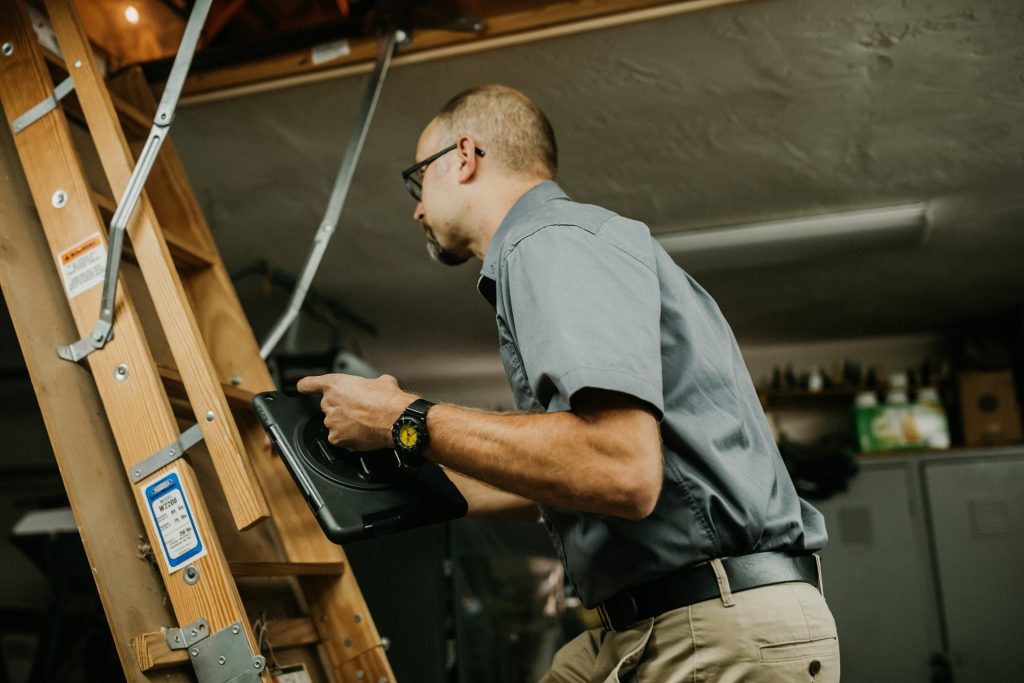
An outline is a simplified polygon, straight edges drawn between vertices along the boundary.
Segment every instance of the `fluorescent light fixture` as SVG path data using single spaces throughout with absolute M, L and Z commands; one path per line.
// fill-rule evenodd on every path
M 789 263 L 862 250 L 878 250 L 913 246 L 920 243 L 926 227 L 926 204 L 919 203 L 735 226 L 660 234 L 655 236 L 665 249 L 688 271 L 712 271 Z

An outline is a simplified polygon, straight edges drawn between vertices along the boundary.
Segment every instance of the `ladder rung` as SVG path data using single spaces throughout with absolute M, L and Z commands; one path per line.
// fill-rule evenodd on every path
M 135 637 L 132 642 L 141 671 L 145 672 L 186 664 L 190 661 L 186 650 L 171 650 L 167 644 L 163 632 L 143 634 Z M 308 617 L 292 618 L 267 621 L 266 642 L 277 650 L 281 650 L 315 644 L 321 641 L 313 620 Z
M 215 262 L 214 257 L 189 244 L 174 234 L 165 231 L 163 234 L 172 258 L 179 270 L 191 270 L 212 267 Z M 105 222 L 109 223 L 116 209 L 116 203 L 112 199 L 97 192 L 93 192 L 94 200 L 100 210 Z M 130 251 L 132 245 L 126 244 L 125 249 Z
M 169 397 L 173 400 L 178 399 L 188 400 L 186 391 L 179 372 L 175 369 L 162 366 L 158 366 L 158 371 L 163 381 Z M 236 410 L 240 409 L 249 410 L 254 394 L 230 384 L 221 383 L 221 386 L 230 407 Z
M 344 573 L 345 563 L 340 561 L 333 562 L 228 562 L 233 576 L 251 576 L 274 577 L 301 576 L 338 576 Z
M 146 116 L 143 112 L 114 93 L 110 93 L 111 100 L 125 130 L 134 139 L 143 139 L 147 137 L 153 125 L 153 119 Z M 61 78 L 66 77 L 68 73 L 67 66 L 61 58 L 47 49 L 42 50 L 48 64 Z M 69 111 L 77 121 L 84 123 L 84 117 L 76 100 L 69 97 L 64 100 L 65 111 Z

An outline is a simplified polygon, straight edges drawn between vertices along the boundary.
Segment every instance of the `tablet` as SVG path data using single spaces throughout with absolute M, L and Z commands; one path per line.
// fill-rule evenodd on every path
M 352 452 L 329 443 L 318 394 L 303 395 L 286 392 L 264 392 L 253 397 L 252 406 L 277 449 L 293 479 L 303 494 L 327 538 L 338 544 L 375 537 L 462 517 L 467 513 L 467 502 L 438 465 L 428 461 L 416 464 L 405 462 L 391 449 L 366 452 Z

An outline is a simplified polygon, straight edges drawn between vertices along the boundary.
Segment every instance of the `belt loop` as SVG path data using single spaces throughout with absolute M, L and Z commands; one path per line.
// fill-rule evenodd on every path
M 824 592 L 823 575 L 820 556 L 816 552 L 813 555 L 816 563 L 817 571 L 818 586 L 820 594 L 824 597 Z
M 716 558 L 709 561 L 715 574 L 723 606 L 728 607 L 734 606 L 735 604 L 727 575 L 721 559 Z

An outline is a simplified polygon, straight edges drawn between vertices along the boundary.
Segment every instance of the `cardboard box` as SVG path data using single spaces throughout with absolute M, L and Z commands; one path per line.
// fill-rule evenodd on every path
M 1009 370 L 992 372 L 963 372 L 958 375 L 959 393 L 964 440 L 965 446 L 994 446 L 1020 443 L 1022 438 L 1021 411 L 1015 394 L 1013 374 Z

